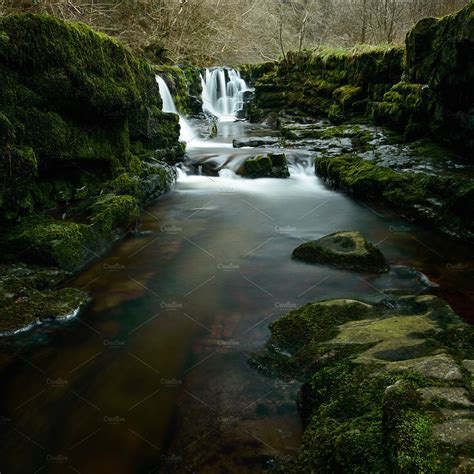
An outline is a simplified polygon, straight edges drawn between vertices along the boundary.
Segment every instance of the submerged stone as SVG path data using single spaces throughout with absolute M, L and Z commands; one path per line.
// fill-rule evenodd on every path
M 8 335 L 27 328 L 35 324 L 49 320 L 55 320 L 74 316 L 89 300 L 88 294 L 76 288 L 57 288 L 69 277 L 68 273 L 55 268 L 45 268 L 15 264 L 13 265 L 0 265 L 0 335 Z
M 330 265 L 336 268 L 364 272 L 384 273 L 389 271 L 390 268 L 384 256 L 378 248 L 366 240 L 364 236 L 359 232 L 336 232 L 315 241 L 311 241 L 301 245 L 294 250 L 292 256 L 297 259 L 310 263 Z

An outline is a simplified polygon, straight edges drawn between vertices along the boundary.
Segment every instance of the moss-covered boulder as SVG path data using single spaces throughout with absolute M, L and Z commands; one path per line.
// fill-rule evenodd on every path
M 79 311 L 88 301 L 87 293 L 74 288 L 58 288 L 70 276 L 65 272 L 53 268 L 28 266 L 20 264 L 0 265 L 0 335 L 12 334 L 39 322 L 66 318 L 76 315 Z
M 107 181 L 119 175 L 129 168 L 134 156 L 131 149 L 153 150 L 175 146 L 179 138 L 179 124 L 176 115 L 161 113 L 161 101 L 152 66 L 145 61 L 134 56 L 117 41 L 107 36 L 96 32 L 84 24 L 67 23 L 50 16 L 24 14 L 0 18 L 0 136 L 0 171 L 2 182 L 0 194 L 0 215 L 3 221 L 12 221 L 33 211 L 42 210 L 48 204 L 60 201 L 52 186 L 47 195 L 40 196 L 35 190 L 44 183 L 63 180 L 78 188 L 82 187 L 85 181 Z
M 288 168 L 286 155 L 282 153 L 271 153 L 265 156 L 260 155 L 246 160 L 243 169 L 243 177 L 254 179 L 259 178 L 288 178 L 290 175 Z
M 297 247 L 292 254 L 293 258 L 310 263 L 328 265 L 336 268 L 364 272 L 370 272 L 379 273 L 388 272 L 390 268 L 381 251 L 375 246 L 366 240 L 364 236 L 359 232 L 337 232 L 317 240 L 305 243 Z
M 473 405 L 468 398 L 473 396 L 472 374 L 462 370 L 462 362 L 469 352 L 469 342 L 462 344 L 456 343 L 457 339 L 472 341 L 474 329 L 463 322 L 443 300 L 430 295 L 400 296 L 388 295 L 389 300 L 374 304 L 345 299 L 322 301 L 308 304 L 287 314 L 270 326 L 272 334 L 264 349 L 253 355 L 250 363 L 266 373 L 289 380 L 300 380 L 303 384 L 298 397 L 298 404 L 304 420 L 304 432 L 300 448 L 293 459 L 277 464 L 277 472 L 359 473 L 372 472 L 470 472 L 466 469 L 474 460 L 472 447 L 474 440 Z

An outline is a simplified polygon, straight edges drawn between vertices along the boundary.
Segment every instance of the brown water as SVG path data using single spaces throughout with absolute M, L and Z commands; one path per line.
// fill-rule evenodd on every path
M 0 469 L 2 473 L 53 472 L 260 472 L 273 457 L 292 455 L 299 443 L 302 429 L 294 401 L 299 385 L 266 378 L 248 366 L 249 353 L 262 346 L 269 335 L 268 325 L 294 307 L 322 298 L 356 297 L 374 301 L 385 298 L 384 289 L 403 288 L 416 292 L 431 290 L 442 293 L 459 313 L 472 321 L 473 286 L 471 248 L 415 226 L 386 211 L 367 207 L 331 190 L 312 174 L 309 155 L 302 150 L 291 153 L 292 177 L 288 180 L 241 180 L 227 168 L 219 177 L 181 175 L 175 190 L 143 211 L 141 231 L 118 244 L 105 258 L 80 274 L 73 284 L 89 291 L 94 301 L 77 319 L 43 326 L 1 342 Z M 295 262 L 289 256 L 298 243 L 339 230 L 359 230 L 380 247 L 394 267 L 391 273 L 383 276 L 363 275 Z M 234 169 L 252 151 L 217 147 L 191 150 L 191 161 L 219 169 L 223 165 Z M 226 124 L 217 140 L 225 142 L 245 134 L 268 133 L 242 124 Z M 405 267 L 414 267 L 441 287 L 430 289 L 430 281 Z

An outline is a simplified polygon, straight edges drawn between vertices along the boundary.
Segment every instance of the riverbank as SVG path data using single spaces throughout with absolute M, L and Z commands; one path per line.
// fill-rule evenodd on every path
M 175 169 L 166 164 L 166 157 L 184 154 L 184 146 L 179 143 L 179 127 L 177 115 L 161 113 L 161 101 L 152 66 L 142 59 L 134 56 L 114 39 L 95 32 L 84 24 L 68 24 L 52 17 L 26 14 L 0 18 L 0 55 L 2 87 L 0 91 L 0 200 L 2 268 L 0 333 L 13 331 L 45 319 L 55 318 L 58 311 L 44 302 L 57 296 L 58 280 L 48 285 L 32 285 L 35 291 L 28 291 L 29 281 L 16 285 L 11 284 L 12 274 L 20 281 L 26 273 L 29 279 L 42 279 L 44 268 L 57 267 L 61 272 L 75 273 L 100 256 L 137 224 L 141 206 L 171 189 L 176 177 Z M 24 312 L 18 301 L 37 309 Z M 72 313 L 81 305 L 71 308 L 73 298 L 65 304 Z M 24 271 L 17 271 L 16 264 L 21 262 Z M 66 280 L 64 273 L 61 284 Z

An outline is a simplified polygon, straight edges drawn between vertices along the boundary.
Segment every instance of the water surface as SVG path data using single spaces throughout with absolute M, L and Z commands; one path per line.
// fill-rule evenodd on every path
M 234 174 L 245 158 L 263 150 L 230 148 L 231 139 L 273 133 L 268 130 L 242 123 L 220 124 L 220 134 L 208 148 L 190 147 L 187 173 L 208 173 L 212 176 L 181 173 L 175 190 L 143 210 L 140 230 L 114 247 L 108 255 L 78 276 L 73 284 L 90 292 L 93 302 L 77 319 L 66 322 L 46 325 L 3 341 L 1 357 L 0 442 L 2 472 L 216 472 L 260 472 L 272 457 L 291 455 L 298 446 L 302 430 L 294 402 L 299 384 L 268 379 L 248 366 L 249 354 L 263 345 L 269 335 L 268 325 L 290 310 L 313 300 L 340 297 L 354 297 L 378 302 L 389 288 L 402 288 L 413 292 L 436 291 L 446 298 L 461 315 L 471 320 L 474 295 L 469 247 L 420 228 L 385 210 L 370 207 L 326 187 L 313 173 L 311 154 L 304 150 L 288 151 L 292 177 L 287 180 L 243 180 Z M 291 251 L 302 242 L 341 230 L 359 230 L 380 247 L 394 267 L 388 276 L 364 275 L 293 261 Z

